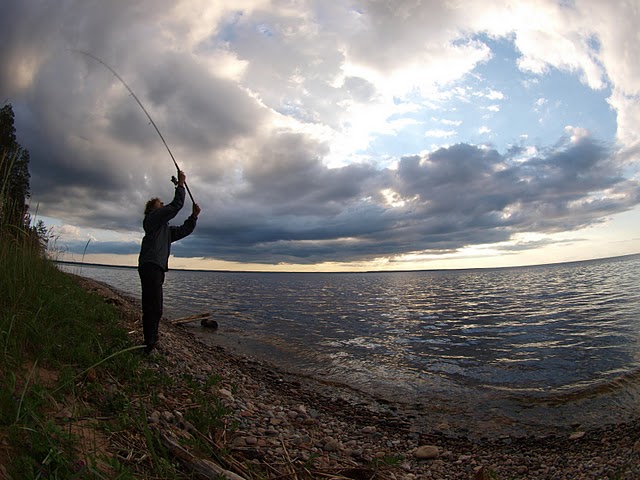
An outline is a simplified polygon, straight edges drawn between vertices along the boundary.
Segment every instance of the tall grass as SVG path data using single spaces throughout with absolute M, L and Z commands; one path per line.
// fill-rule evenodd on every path
M 77 379 L 89 370 L 116 372 L 122 378 L 134 377 L 140 359 L 130 352 L 133 346 L 124 329 L 119 326 L 119 312 L 100 298 L 83 290 L 72 277 L 60 271 L 43 254 L 42 242 L 35 230 L 22 217 L 6 214 L 13 206 L 7 192 L 8 177 L 0 179 L 0 294 L 0 466 L 10 465 L 6 472 L 14 478 L 105 478 L 97 468 L 90 469 L 90 462 L 78 458 L 73 433 L 52 420 L 52 412 L 77 394 Z M 42 371 L 55 372 L 53 379 L 43 380 Z

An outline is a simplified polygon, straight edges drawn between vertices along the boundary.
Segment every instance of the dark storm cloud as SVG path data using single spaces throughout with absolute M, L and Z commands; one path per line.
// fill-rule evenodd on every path
M 150 99 L 156 107 L 164 112 L 171 135 L 188 147 L 199 152 L 209 152 L 227 145 L 238 137 L 254 133 L 256 126 L 263 122 L 262 114 L 253 100 L 233 82 L 216 77 L 188 56 L 170 53 L 155 59 L 149 66 L 147 77 Z
M 134 3 L 121 1 L 99 2 L 42 2 L 7 0 L 0 18 L 0 102 L 9 101 L 14 107 L 19 140 L 31 153 L 31 184 L 34 201 L 40 204 L 40 213 L 85 226 L 123 230 L 138 229 L 137 221 L 127 221 L 121 213 L 154 195 L 170 195 L 170 188 L 160 190 L 156 185 L 169 185 L 168 180 L 175 169 L 161 142 L 142 111 L 115 77 L 96 61 L 70 50 L 76 48 L 93 52 L 117 70 L 149 110 L 182 165 L 205 180 L 218 177 L 222 167 L 217 161 L 216 151 L 227 147 L 240 137 L 250 136 L 261 123 L 264 109 L 235 83 L 217 77 L 202 66 L 199 59 L 166 48 L 160 41 L 164 36 L 158 17 L 165 18 L 174 2 L 143 1 Z
M 242 176 L 243 187 L 209 205 L 202 205 L 205 209 L 196 232 L 172 250 L 177 257 L 207 257 L 237 262 L 311 264 L 325 261 L 344 262 L 396 256 L 408 253 L 451 252 L 466 246 L 507 241 L 520 232 L 550 233 L 577 229 L 603 221 L 607 216 L 629 209 L 640 202 L 640 186 L 622 177 L 609 149 L 586 137 L 576 144 L 564 143 L 530 158 L 515 158 L 513 150 L 504 155 L 494 150 L 463 144 L 441 149 L 428 155 L 401 158 L 397 170 L 379 170 L 363 163 L 329 169 L 319 159 L 308 155 L 312 145 L 299 135 L 287 134 L 265 142 L 261 157 Z M 141 215 L 128 207 L 117 208 L 117 194 L 127 194 L 111 185 L 114 190 L 99 190 L 106 195 L 104 202 L 91 202 L 95 191 L 76 187 L 59 208 L 74 212 L 73 202 L 87 202 L 93 215 L 92 226 L 122 230 L 139 228 Z M 133 253 L 138 245 L 126 244 L 118 246 L 97 242 L 92 245 L 92 253 Z M 396 207 L 387 204 L 382 191 L 396 192 Z M 172 224 L 179 224 L 188 213 L 188 205 Z M 540 247 L 536 242 L 519 245 L 520 249 Z M 72 248 L 79 254 L 85 243 L 79 242 Z M 164 190 L 166 200 L 172 194 L 169 183 Z M 78 216 L 84 210 L 77 206 Z M 144 204 L 141 197 L 136 204 Z
M 250 177 L 251 187 L 229 202 L 238 201 L 241 206 L 232 216 L 214 212 L 212 219 L 200 226 L 194 239 L 182 253 L 186 255 L 203 255 L 225 260 L 272 263 L 283 262 L 301 263 L 364 260 L 407 253 L 453 251 L 469 245 L 488 244 L 510 240 L 515 233 L 528 232 L 550 233 L 582 228 L 603 221 L 607 216 L 629 209 L 640 202 L 640 185 L 622 177 L 611 157 L 611 151 L 604 146 L 586 138 L 575 144 L 564 144 L 535 157 L 517 160 L 493 150 L 462 144 L 439 150 L 423 157 L 408 157 L 401 159 L 397 170 L 377 170 L 363 165 L 329 169 L 312 160 L 291 163 L 289 170 L 280 163 L 263 165 L 263 170 Z M 385 203 L 379 192 L 384 189 L 394 190 L 405 203 L 394 208 Z M 539 246 L 530 242 L 530 249 Z
M 511 245 L 498 246 L 498 251 L 509 254 L 510 253 L 516 253 L 528 250 L 543 248 L 549 246 L 555 246 L 563 244 L 566 245 L 575 245 L 586 241 L 585 239 L 577 238 L 572 239 L 560 240 L 543 239 L 534 241 L 521 242 Z
M 250 203 L 258 202 L 281 215 L 288 215 L 294 212 L 297 216 L 303 213 L 323 215 L 340 213 L 343 209 L 360 196 L 367 196 L 379 180 L 377 171 L 370 165 L 354 164 L 338 169 L 329 169 L 323 164 L 321 156 L 309 156 L 314 153 L 322 155 L 324 146 L 309 141 L 301 135 L 283 133 L 276 138 L 266 141 L 261 149 L 258 157 L 244 173 L 246 188 L 235 200 Z
M 68 241 L 61 245 L 50 245 L 51 248 L 62 253 L 70 253 L 76 256 L 75 261 L 80 260 L 77 255 L 94 254 L 116 254 L 123 255 L 139 253 L 140 248 L 140 244 L 136 242 L 95 241 Z

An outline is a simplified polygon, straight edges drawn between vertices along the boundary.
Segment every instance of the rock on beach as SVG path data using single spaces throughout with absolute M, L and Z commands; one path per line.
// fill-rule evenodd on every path
M 423 460 L 433 459 L 437 458 L 440 454 L 440 450 L 437 446 L 429 445 L 423 445 L 418 448 L 415 453 L 415 457 L 418 459 Z

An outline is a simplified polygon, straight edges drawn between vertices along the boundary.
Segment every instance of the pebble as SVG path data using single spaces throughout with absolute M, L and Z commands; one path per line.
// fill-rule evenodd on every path
M 153 411 L 151 415 L 149 416 L 148 421 L 150 423 L 159 423 L 160 421 L 160 412 L 156 411 Z
M 415 457 L 419 459 L 433 459 L 437 458 L 440 454 L 440 450 L 437 446 L 429 445 L 425 445 L 418 448 L 415 453 Z
M 332 452 L 336 451 L 340 449 L 340 446 L 339 442 L 334 439 L 330 439 L 324 444 L 323 449 L 323 450 L 328 452 Z

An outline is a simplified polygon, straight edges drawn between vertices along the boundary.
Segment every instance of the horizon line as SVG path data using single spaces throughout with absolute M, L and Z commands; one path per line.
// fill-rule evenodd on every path
M 480 267 L 450 268 L 416 269 L 378 270 L 348 271 L 298 271 L 294 270 L 280 271 L 250 270 L 203 269 L 183 268 L 170 268 L 169 271 L 204 272 L 229 273 L 256 273 L 279 274 L 353 274 L 376 273 L 398 273 L 454 271 L 495 270 L 499 270 L 521 268 L 531 268 L 572 264 L 619 259 L 624 259 L 628 257 L 640 256 L 640 252 L 636 253 L 604 257 L 599 257 L 588 259 L 555 262 L 512 266 Z M 117 265 L 100 263 L 51 259 L 54 263 L 71 265 L 97 267 L 131 269 L 137 269 L 138 265 Z

